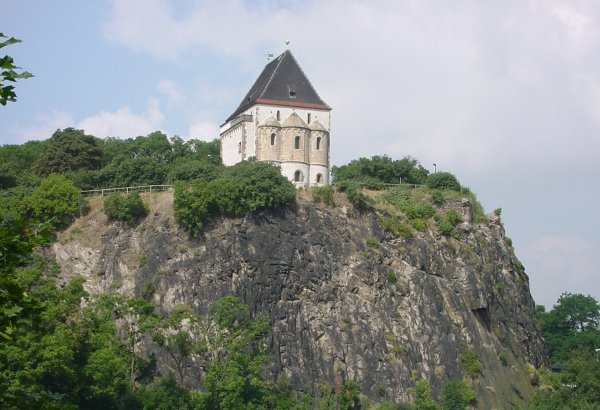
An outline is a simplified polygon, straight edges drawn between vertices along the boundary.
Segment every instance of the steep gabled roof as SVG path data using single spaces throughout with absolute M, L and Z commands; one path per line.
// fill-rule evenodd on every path
M 311 108 L 331 110 L 331 109 L 320 97 L 300 67 L 290 50 L 286 51 L 266 65 L 259 77 L 244 98 L 238 107 L 226 121 L 229 121 L 253 105 L 262 103 L 263 104 L 289 106 L 305 108 Z

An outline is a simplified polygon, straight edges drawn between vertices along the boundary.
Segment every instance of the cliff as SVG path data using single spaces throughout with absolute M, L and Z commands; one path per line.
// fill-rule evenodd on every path
M 415 381 L 422 378 L 430 382 L 435 394 L 446 380 L 468 378 L 477 392 L 481 409 L 504 408 L 520 403 L 531 394 L 527 365 L 539 366 L 547 360 L 539 326 L 533 317 L 534 303 L 529 292 L 528 279 L 505 238 L 503 228 L 497 220 L 480 223 L 470 221 L 470 203 L 457 201 L 454 205 L 468 220 L 458 225 L 459 239 L 445 238 L 430 228 L 408 239 L 396 238 L 383 230 L 378 221 L 383 211 L 357 212 L 337 197 L 338 206 L 331 208 L 300 199 L 294 208 L 249 215 L 243 219 L 214 221 L 199 239 L 190 240 L 174 221 L 171 192 L 144 196 L 151 209 L 148 217 L 135 227 L 108 222 L 101 210 L 101 198 L 92 198 L 92 211 L 61 234 L 52 249 L 65 277 L 84 275 L 87 289 L 92 292 L 116 291 L 139 296 L 146 283 L 154 284 L 153 304 L 166 311 L 184 302 L 204 314 L 213 301 L 225 295 L 237 295 L 254 313 L 268 312 L 272 329 L 270 340 L 274 358 L 269 370 L 275 380 L 282 373 L 287 376 L 292 387 L 299 389 L 326 381 L 338 387 L 345 379 L 354 379 L 372 400 L 408 400 Z M 469 374 L 464 363 L 467 356 L 480 360 L 482 371 Z

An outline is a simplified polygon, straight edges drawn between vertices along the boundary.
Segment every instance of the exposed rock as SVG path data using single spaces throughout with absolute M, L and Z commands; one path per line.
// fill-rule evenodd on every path
M 269 312 L 272 328 L 270 339 L 274 359 L 270 369 L 274 379 L 284 372 L 293 387 L 315 386 L 323 380 L 337 386 L 347 379 L 354 379 L 372 400 L 379 401 L 383 389 L 387 399 L 401 401 L 410 399 L 410 389 L 419 378 L 429 380 L 436 395 L 444 382 L 465 377 L 460 358 L 465 349 L 472 348 L 477 354 L 484 370 L 472 380 L 482 409 L 505 408 L 518 404 L 531 393 L 526 364 L 540 365 L 547 361 L 539 327 L 533 316 L 534 304 L 529 292 L 528 279 L 510 247 L 506 244 L 502 226 L 496 223 L 472 224 L 470 204 L 459 204 L 465 222 L 459 227 L 460 240 L 445 238 L 430 230 L 407 240 L 394 238 L 379 228 L 377 213 L 358 214 L 347 208 L 328 208 L 304 202 L 293 209 L 266 212 L 236 220 L 219 220 L 207 228 L 202 238 L 191 241 L 174 221 L 170 193 L 154 194 L 149 217 L 135 228 L 106 223 L 100 233 L 103 245 L 96 248 L 79 239 L 61 240 L 54 245 L 54 253 L 66 276 L 80 274 L 86 277 L 89 291 L 115 290 L 139 296 L 144 283 L 152 282 L 156 289 L 153 302 L 166 311 L 184 302 L 203 314 L 216 299 L 231 293 L 241 298 L 254 313 Z M 497 356 L 503 352 L 508 363 L 504 366 Z M 367 246 L 367 239 L 379 241 L 379 246 Z M 77 223 L 83 227 L 91 222 L 83 218 Z

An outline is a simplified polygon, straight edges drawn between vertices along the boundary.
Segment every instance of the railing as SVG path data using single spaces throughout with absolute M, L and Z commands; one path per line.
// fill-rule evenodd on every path
M 172 185 L 144 185 L 140 186 L 125 187 L 113 188 L 107 188 L 90 190 L 86 190 L 80 191 L 84 196 L 103 195 L 118 192 L 128 193 L 133 192 L 160 192 L 165 191 L 174 186 Z

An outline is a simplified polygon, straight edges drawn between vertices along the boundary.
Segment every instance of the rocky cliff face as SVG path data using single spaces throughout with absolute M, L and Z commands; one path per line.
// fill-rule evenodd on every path
M 83 274 L 89 291 L 116 291 L 139 295 L 144 284 L 152 282 L 156 290 L 153 302 L 166 310 L 184 302 L 203 314 L 216 298 L 232 294 L 241 298 L 253 312 L 268 312 L 272 327 L 270 342 L 275 356 L 271 368 L 274 379 L 284 372 L 293 387 L 300 388 L 326 381 L 338 386 L 347 378 L 359 382 L 362 392 L 374 400 L 408 400 L 416 379 L 428 380 L 436 393 L 445 381 L 470 377 L 463 368 L 465 352 L 475 352 L 483 369 L 471 378 L 482 408 L 507 408 L 531 394 L 526 364 L 541 365 L 546 359 L 539 327 L 533 318 L 534 307 L 525 273 L 505 239 L 503 229 L 497 221 L 476 224 L 468 221 L 459 225 L 460 239 L 443 238 L 432 230 L 420 232 L 410 239 L 396 239 L 381 229 L 377 212 L 358 213 L 349 207 L 328 207 L 300 201 L 296 208 L 250 215 L 243 219 L 218 221 L 207 228 L 203 237 L 192 241 L 174 222 L 170 192 L 145 197 L 152 209 L 147 219 L 134 228 L 108 223 L 96 203 L 93 211 L 62 234 L 53 250 L 65 276 Z M 468 217 L 469 203 L 455 204 Z

